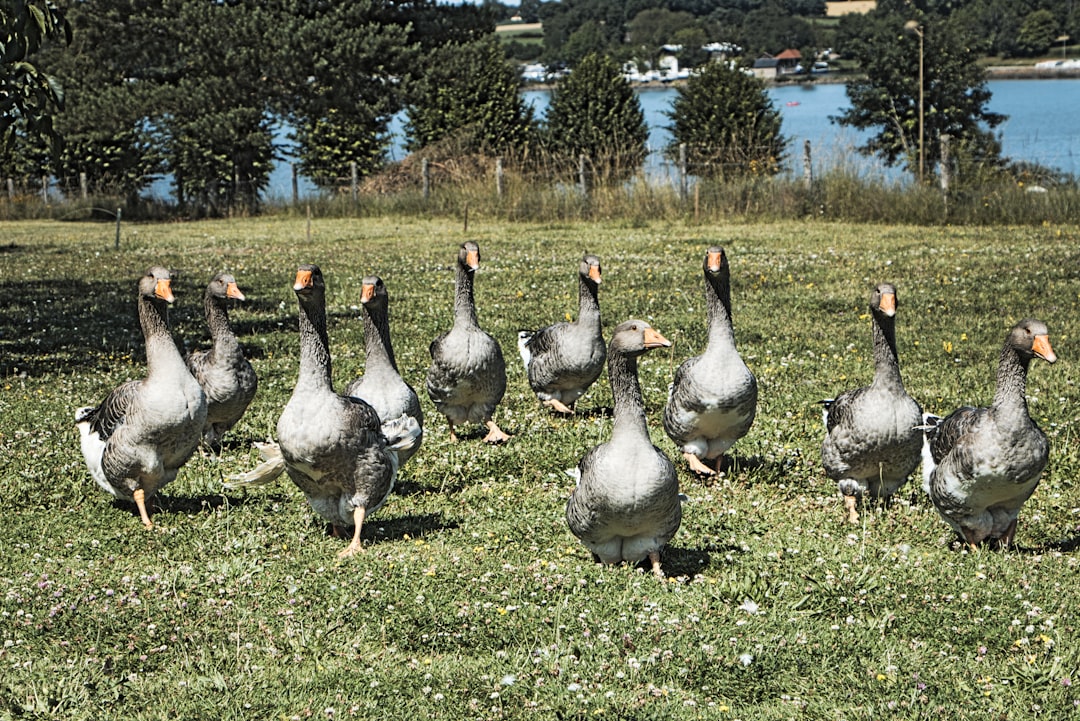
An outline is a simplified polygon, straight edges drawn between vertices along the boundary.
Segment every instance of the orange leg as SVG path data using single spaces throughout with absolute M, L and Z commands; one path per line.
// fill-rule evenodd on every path
M 662 581 L 666 578 L 661 568 L 660 554 L 659 551 L 654 551 L 649 553 L 649 557 L 651 564 L 653 573 L 656 578 Z
M 358 507 L 353 510 L 354 530 L 352 539 L 348 547 L 338 554 L 339 559 L 351 556 L 363 551 L 360 540 L 361 531 L 366 511 L 364 507 Z
M 147 529 L 153 528 L 153 524 L 148 513 L 145 492 L 142 488 L 137 488 L 133 494 L 133 498 L 137 506 L 142 522 Z
M 557 399 L 554 398 L 543 401 L 543 404 L 549 407 L 556 412 L 563 414 L 571 415 L 575 412 L 573 409 L 567 406 Z
M 855 524 L 859 523 L 859 515 L 856 509 L 857 503 L 857 498 L 854 496 L 845 495 L 844 497 L 845 509 L 848 515 L 846 520 L 850 523 Z
M 716 475 L 716 471 L 707 465 L 696 455 L 688 452 L 684 452 L 683 455 L 692 471 L 700 475 L 709 476 Z

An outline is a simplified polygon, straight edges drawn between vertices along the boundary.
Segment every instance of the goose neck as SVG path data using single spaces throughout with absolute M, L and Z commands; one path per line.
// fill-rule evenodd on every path
M 579 305 L 578 322 L 582 324 L 590 324 L 599 326 L 600 322 L 600 312 L 598 300 L 598 286 L 586 281 L 585 278 L 579 278 Z
M 708 345 L 727 345 L 734 346 L 734 334 L 731 313 L 730 286 L 721 279 L 707 278 L 705 294 L 708 331 Z
M 1030 359 L 1022 356 L 1013 348 L 1007 345 L 1002 349 L 998 368 L 995 394 L 993 402 L 994 406 L 999 408 L 1003 407 L 1022 408 L 1026 414 L 1026 378 Z
M 613 395 L 614 414 L 613 425 L 613 435 L 617 436 L 627 434 L 648 437 L 643 398 L 639 382 L 636 358 L 618 352 L 609 354 L 608 372 Z
M 388 313 L 386 308 L 373 308 L 365 307 L 364 322 L 366 360 L 368 367 L 379 365 L 388 365 L 396 371 L 397 368 L 390 337 Z
M 326 321 L 325 307 L 318 300 L 301 298 L 299 305 L 300 363 L 297 387 L 305 385 L 332 388 L 331 378 L 332 372 Z
M 182 369 L 187 372 L 182 356 L 170 332 L 167 317 L 167 304 L 163 301 L 140 298 L 139 309 L 140 325 L 142 329 L 147 356 L 148 374 L 159 372 L 170 372 Z
M 895 335 L 895 322 L 894 317 L 873 315 L 873 348 L 875 368 L 875 383 L 884 383 L 896 386 L 902 386 Z
M 231 327 L 227 307 L 225 301 L 207 292 L 204 297 L 204 309 L 206 322 L 215 347 L 219 347 L 230 344 L 235 345 L 237 341 Z
M 457 272 L 454 309 L 456 322 L 471 326 L 478 326 L 478 321 L 475 307 L 474 292 L 474 273 L 459 264 Z

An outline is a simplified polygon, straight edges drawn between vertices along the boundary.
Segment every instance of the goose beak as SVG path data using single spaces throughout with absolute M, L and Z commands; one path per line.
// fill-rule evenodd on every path
M 588 277 L 595 283 L 599 285 L 601 282 L 601 269 L 597 266 L 589 266 Z
M 881 297 L 879 308 L 885 314 L 890 317 L 894 316 L 896 312 L 896 298 L 895 294 L 889 293 L 884 293 Z
M 226 293 L 227 297 L 242 301 L 246 300 L 246 298 L 240 290 L 235 282 L 232 282 L 227 285 Z
M 718 272 L 723 266 L 724 256 L 722 252 L 708 252 L 706 260 L 706 266 L 709 272 Z
M 1048 335 L 1036 335 L 1032 347 L 1034 354 L 1050 363 L 1056 362 L 1056 355 L 1051 346 Z
M 479 268 L 479 252 L 470 250 L 466 252 L 466 267 L 474 271 Z
M 175 299 L 171 287 L 171 279 L 160 279 L 156 281 L 155 292 L 155 296 L 169 303 L 173 303 Z
M 647 350 L 658 347 L 667 347 L 671 346 L 671 342 L 654 329 L 650 327 L 644 329 L 644 346 Z
M 294 291 L 299 292 L 313 287 L 312 270 L 300 269 L 297 272 L 293 287 Z
M 361 296 L 360 300 L 363 305 L 369 302 L 374 298 L 375 292 L 375 284 L 362 284 Z

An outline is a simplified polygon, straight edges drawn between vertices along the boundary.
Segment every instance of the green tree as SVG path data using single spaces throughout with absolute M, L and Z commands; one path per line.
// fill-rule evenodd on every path
M 1047 9 L 1039 9 L 1028 14 L 1023 20 L 1017 38 L 1017 45 L 1021 53 L 1028 56 L 1037 56 L 1045 54 L 1051 46 L 1058 35 L 1058 22 L 1053 13 Z
M 462 45 L 451 44 L 435 49 L 425 63 L 426 73 L 418 82 L 407 111 L 406 146 L 410 152 L 453 137 L 460 149 L 467 152 L 500 152 L 523 149 L 533 131 L 532 110 L 519 95 L 519 76 L 517 68 L 508 61 L 497 39 L 490 36 L 483 40 Z
M 613 176 L 619 179 L 639 169 L 645 158 L 648 132 L 640 102 L 614 62 L 607 57 L 592 54 L 585 57 L 568 77 L 560 81 L 554 92 L 546 117 L 545 132 L 546 146 L 564 167 L 572 167 L 580 154 L 586 154 L 603 177 Z
M 782 118 L 767 94 L 761 81 L 739 69 L 723 63 L 710 63 L 678 89 L 669 116 L 673 122 L 670 128 L 674 141 L 666 148 L 669 157 L 676 157 L 680 144 L 685 144 L 692 172 L 697 175 L 723 178 L 750 175 L 770 175 L 778 172 L 783 160 L 787 141 L 781 133 Z
M 31 59 L 48 40 L 56 40 L 66 43 L 71 42 L 71 28 L 64 11 L 50 0 L 18 0 L 0 4 L 0 125 L 0 136 L 5 144 L 11 143 L 16 127 L 21 127 L 26 136 L 60 140 L 53 126 L 53 116 L 63 105 L 64 97 L 62 87 L 54 78 L 41 71 Z
M 986 88 L 985 71 L 978 65 L 970 37 L 960 23 L 941 19 L 935 16 L 923 16 L 909 32 L 905 32 L 906 14 L 879 10 L 868 15 L 861 35 L 850 40 L 850 49 L 865 75 L 846 85 L 851 107 L 833 120 L 843 125 L 877 132 L 860 149 L 863 153 L 879 155 L 889 166 L 901 163 L 916 176 L 920 177 L 920 104 L 922 108 L 923 169 L 929 174 L 941 159 L 941 137 L 949 134 L 955 141 L 955 147 L 967 147 L 972 157 L 991 164 L 1000 162 L 1000 148 L 991 131 L 1006 118 L 986 109 L 992 93 Z M 920 93 L 920 40 L 923 63 L 923 82 Z

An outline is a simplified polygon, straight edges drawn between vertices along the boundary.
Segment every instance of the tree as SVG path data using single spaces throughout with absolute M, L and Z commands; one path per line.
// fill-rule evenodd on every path
M 710 63 L 681 86 L 668 115 L 674 123 L 669 127 L 674 139 L 667 149 L 669 157 L 675 157 L 681 144 L 687 145 L 688 159 L 695 174 L 721 178 L 750 175 L 770 175 L 778 172 L 783 160 L 787 141 L 781 134 L 782 115 L 774 107 L 760 80 L 726 63 Z
M 1058 23 L 1053 13 L 1046 9 L 1039 9 L 1030 13 L 1023 19 L 1017 39 L 1017 45 L 1021 52 L 1028 56 L 1038 56 L 1046 53 L 1058 35 Z
M 564 165 L 573 165 L 581 154 L 587 155 L 604 176 L 622 177 L 637 170 L 645 160 L 648 132 L 640 102 L 614 62 L 607 57 L 592 54 L 585 57 L 568 77 L 559 82 L 547 111 L 545 130 L 546 145 L 556 159 Z
M 71 43 L 71 28 L 62 9 L 49 0 L 24 0 L 17 2 L 6 2 L 0 8 L 0 134 L 5 144 L 11 143 L 16 126 L 20 125 L 28 136 L 43 137 L 53 141 L 60 140 L 53 127 L 53 116 L 62 107 L 64 98 L 62 87 L 54 78 L 41 71 L 30 59 L 48 40 L 56 40 L 66 43 Z
M 532 108 L 526 105 L 519 95 L 519 75 L 517 69 L 509 63 L 497 39 L 490 36 L 483 40 L 462 45 L 450 44 L 437 49 L 431 53 L 425 64 L 427 71 L 417 84 L 407 111 L 406 148 L 413 151 L 452 137 L 464 152 L 498 153 L 521 148 L 529 141 L 533 129 Z
M 915 20 L 914 32 L 905 32 L 905 23 L 911 19 L 899 12 L 879 9 L 868 15 L 861 34 L 850 41 L 852 53 L 866 76 L 846 85 L 851 107 L 833 120 L 843 125 L 877 132 L 859 151 L 877 155 L 891 166 L 901 162 L 918 177 L 920 173 L 919 151 L 920 141 L 920 40 L 923 60 L 922 111 L 923 168 L 932 170 L 941 159 L 941 136 L 948 135 L 954 139 L 954 146 L 967 148 L 984 162 L 998 163 L 1000 150 L 990 131 L 1006 118 L 986 110 L 991 94 L 986 87 L 985 71 L 978 65 L 968 35 L 959 23 L 928 15 Z

